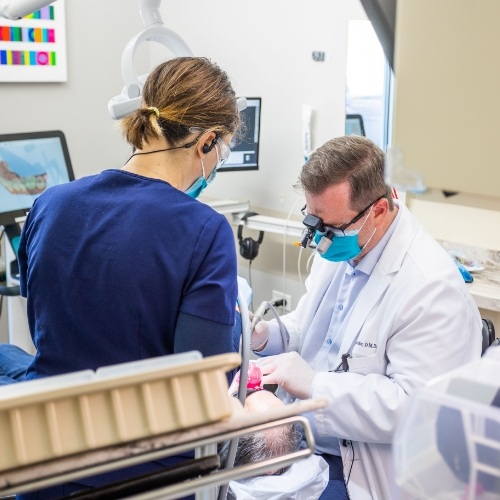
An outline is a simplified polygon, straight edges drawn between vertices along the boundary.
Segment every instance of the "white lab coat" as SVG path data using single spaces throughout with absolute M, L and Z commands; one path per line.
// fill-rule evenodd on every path
M 312 398 L 326 398 L 331 402 L 327 408 L 313 412 L 317 432 L 322 436 L 340 437 L 345 477 L 349 477 L 348 489 L 352 499 L 393 500 L 406 497 L 395 484 L 391 447 L 393 433 L 405 407 L 409 394 L 432 378 L 481 356 L 481 320 L 479 312 L 458 270 L 449 255 L 426 233 L 403 204 L 397 225 L 370 277 L 355 304 L 334 366 L 340 365 L 342 353 L 350 353 L 349 372 L 318 372 L 314 377 L 311 394 Z M 281 318 L 290 335 L 290 348 L 298 351 L 310 364 L 324 341 L 324 335 L 310 329 L 314 315 L 338 267 L 337 263 L 328 262 L 317 255 L 306 283 L 307 292 L 301 299 L 295 311 Z M 270 342 L 262 354 L 269 354 L 279 342 Z M 280 335 L 273 326 L 272 335 Z

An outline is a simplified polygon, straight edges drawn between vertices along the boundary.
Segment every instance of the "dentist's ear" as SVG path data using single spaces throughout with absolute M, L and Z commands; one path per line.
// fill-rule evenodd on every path
M 384 221 L 386 217 L 389 212 L 389 203 L 387 199 L 383 198 L 378 201 L 377 201 L 372 210 L 374 214 L 374 218 L 376 225 L 377 223 L 381 224 Z

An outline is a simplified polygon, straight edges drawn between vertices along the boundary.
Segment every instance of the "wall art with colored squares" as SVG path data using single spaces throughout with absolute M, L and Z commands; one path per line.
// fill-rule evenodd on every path
M 63 82 L 67 80 L 66 44 L 65 21 L 64 0 L 59 0 L 19 20 L 13 21 L 0 18 L 0 82 Z

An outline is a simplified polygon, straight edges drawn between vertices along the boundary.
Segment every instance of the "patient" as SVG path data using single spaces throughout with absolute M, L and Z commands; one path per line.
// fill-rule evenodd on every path
M 244 479 L 229 481 L 228 499 L 237 500 L 251 499 L 256 500 L 314 500 L 318 499 L 328 483 L 328 465 L 321 456 L 313 455 L 305 459 L 294 462 L 291 466 L 283 467 Z M 234 467 L 279 457 L 299 450 L 301 446 L 302 436 L 296 423 L 282 425 L 239 437 Z M 235 413 L 239 412 L 244 413 L 271 412 L 286 405 L 272 392 L 266 389 L 268 386 L 262 386 L 259 375 L 254 370 L 259 368 L 250 363 L 247 386 L 248 388 L 244 408 L 237 398 L 233 398 Z M 219 450 L 222 468 L 226 465 L 230 445 L 229 441 L 223 443 Z M 239 372 L 235 378 L 229 390 L 229 394 L 235 395 L 239 381 Z
M 234 466 L 238 466 L 258 462 L 272 458 L 282 456 L 299 450 L 302 437 L 295 424 L 286 424 L 239 437 Z M 285 404 L 270 391 L 256 389 L 248 391 L 244 406 L 244 410 L 251 413 L 267 411 L 277 407 L 283 407 Z M 221 459 L 221 466 L 224 467 L 226 463 L 228 455 L 230 442 L 226 440 L 219 451 Z M 289 467 L 268 471 L 266 475 L 279 475 L 286 471 Z

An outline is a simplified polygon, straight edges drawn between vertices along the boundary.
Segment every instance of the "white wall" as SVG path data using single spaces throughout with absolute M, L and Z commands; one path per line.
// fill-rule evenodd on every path
M 142 29 L 138 0 L 73 0 L 65 2 L 68 63 L 68 81 L 64 83 L 0 83 L 0 98 L 1 108 L 0 133 L 28 132 L 42 130 L 61 129 L 66 135 L 76 177 L 95 173 L 109 167 L 121 167 L 129 150 L 122 138 L 118 126 L 108 117 L 107 104 L 110 98 L 120 93 L 123 86 L 120 69 L 121 55 L 128 40 Z
M 87 175 L 112 167 L 121 167 L 129 152 L 129 148 L 122 139 L 119 127 L 108 117 L 107 106 L 109 99 L 119 93 L 123 87 L 120 69 L 121 55 L 128 40 L 143 28 L 142 21 L 139 15 L 139 0 L 73 0 L 65 2 L 68 63 L 68 81 L 64 83 L 0 83 L 0 104 L 1 108 L 0 133 L 11 133 L 61 129 L 66 135 L 76 177 Z M 7 341 L 7 301 L 5 297 L 0 324 L 0 341 Z M 138 67 L 144 66 L 146 61 L 139 60 Z
M 367 18 L 358 0 L 273 0 L 239 1 L 221 0 L 215 4 L 193 0 L 162 0 L 161 11 L 164 22 L 184 39 L 196 55 L 207 56 L 228 72 L 238 95 L 262 97 L 260 164 L 258 171 L 220 173 L 215 183 L 206 190 L 207 197 L 250 200 L 251 209 L 266 215 L 285 217 L 293 209 L 293 218 L 301 220 L 300 211 L 304 198 L 293 189 L 304 161 L 302 146 L 302 104 L 312 106 L 312 145 L 314 149 L 333 137 L 343 135 L 345 115 L 345 87 L 348 20 Z M 293 239 L 286 238 L 286 283 L 283 282 L 283 237 L 266 233 L 258 255 L 251 267 L 251 280 L 255 295 L 255 307 L 263 300 L 271 299 L 272 289 L 292 294 L 292 304 L 296 304 L 300 296 L 300 287 L 297 268 L 298 250 L 293 244 Z M 239 274 L 250 278 L 248 261 L 239 258 Z M 315 49 L 326 52 L 326 62 L 313 62 L 312 53 Z M 153 49 L 153 59 L 158 63 L 163 52 Z M 308 252 L 304 252 L 301 268 L 304 276 Z M 257 231 L 244 231 L 244 236 L 257 237 Z
M 192 0 L 163 0 L 161 10 L 165 24 L 182 36 L 196 55 L 207 56 L 219 64 L 230 76 L 236 91 L 240 95 L 262 97 L 260 167 L 259 171 L 221 173 L 207 191 L 210 197 L 248 199 L 253 206 L 288 213 L 297 195 L 292 186 L 296 181 L 303 162 L 301 116 L 303 103 L 313 108 L 312 139 L 315 148 L 334 136 L 344 135 L 347 23 L 350 18 L 366 18 L 358 0 L 265 0 L 241 1 L 221 0 L 215 3 Z M 326 51 L 326 62 L 314 62 L 311 55 L 314 50 Z
M 250 200 L 252 209 L 269 215 L 284 216 L 294 207 L 294 218 L 300 219 L 298 196 L 293 187 L 303 163 L 301 114 L 303 103 L 313 108 L 312 136 L 313 148 L 344 132 L 346 53 L 348 19 L 366 19 L 359 0 L 269 0 L 203 2 L 199 0 L 163 0 L 160 9 L 166 26 L 174 30 L 188 43 L 194 54 L 209 57 L 228 72 L 239 95 L 262 97 L 260 169 L 256 171 L 221 173 L 207 192 L 208 197 Z M 121 56 L 126 43 L 144 27 L 139 14 L 139 0 L 66 0 L 66 21 L 68 52 L 68 79 L 66 83 L 0 84 L 0 102 L 2 106 L 0 133 L 58 129 L 65 131 L 76 176 L 80 177 L 123 165 L 130 150 L 122 139 L 119 126 L 108 117 L 107 106 L 109 99 L 121 91 L 123 84 L 120 71 Z M 278 288 L 294 294 L 293 303 L 298 301 L 297 257 L 299 251 L 287 240 L 287 284 L 282 283 L 282 237 L 267 234 L 258 257 L 253 264 L 252 284 L 256 291 L 256 301 L 270 298 L 270 290 Z M 139 50 L 137 73 L 141 75 L 166 56 L 161 46 L 151 43 L 147 50 Z M 311 60 L 313 50 L 326 51 L 326 62 L 318 63 Z M 240 260 L 241 275 L 248 276 L 248 261 Z M 248 231 L 244 235 L 257 236 Z

